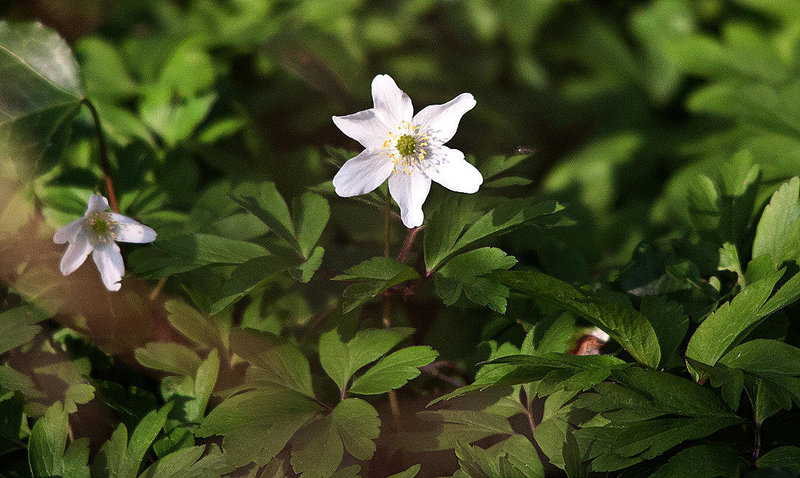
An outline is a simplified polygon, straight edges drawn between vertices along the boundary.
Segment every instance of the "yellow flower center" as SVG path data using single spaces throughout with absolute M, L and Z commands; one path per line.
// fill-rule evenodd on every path
M 407 134 L 403 134 L 398 140 L 395 146 L 401 156 L 405 157 L 414 154 L 416 147 L 416 141 L 414 137 Z
M 412 125 L 404 120 L 395 130 L 389 132 L 389 138 L 383 143 L 382 150 L 387 154 L 394 165 L 394 172 L 401 172 L 406 174 L 410 174 L 416 169 L 420 170 L 424 168 L 424 160 L 428 150 L 429 139 L 428 135 L 420 131 L 420 127 Z
M 85 219 L 84 228 L 88 234 L 90 241 L 93 245 L 105 245 L 116 240 L 117 234 L 118 224 L 112 219 L 110 214 L 106 212 L 91 212 Z

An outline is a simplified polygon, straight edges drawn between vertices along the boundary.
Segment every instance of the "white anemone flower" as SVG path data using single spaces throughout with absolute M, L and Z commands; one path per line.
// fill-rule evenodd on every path
M 84 216 L 60 228 L 54 235 L 53 239 L 56 244 L 69 243 L 60 263 L 60 271 L 66 276 L 78 269 L 91 253 L 104 285 L 109 291 L 118 291 L 121 287 L 120 281 L 125 272 L 123 259 L 116 241 L 135 243 L 148 243 L 155 240 L 156 234 L 154 230 L 120 214 L 108 211 L 109 205 L 105 197 L 94 194 L 89 198 L 87 209 Z
M 461 151 L 443 145 L 454 136 L 462 116 L 477 104 L 471 93 L 463 93 L 445 104 L 427 106 L 414 116 L 411 100 L 388 75 L 377 75 L 372 83 L 373 108 L 345 116 L 334 116 L 332 120 L 343 133 L 363 145 L 366 149 L 345 163 L 332 180 L 338 196 L 350 197 L 371 192 L 388 179 L 389 192 L 400 207 L 402 221 L 407 228 L 420 227 L 424 218 L 422 206 L 430 190 L 432 180 L 453 191 L 465 193 L 475 193 L 484 180 L 479 171 L 467 161 Z

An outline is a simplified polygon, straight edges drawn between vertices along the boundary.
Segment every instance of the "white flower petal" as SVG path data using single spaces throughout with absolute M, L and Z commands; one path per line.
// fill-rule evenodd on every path
M 153 242 L 156 237 L 156 233 L 153 229 L 125 216 L 115 213 L 110 213 L 112 220 L 116 222 L 116 241 L 135 243 L 146 243 Z
M 463 93 L 447 103 L 440 105 L 431 105 L 424 108 L 415 115 L 412 123 L 419 126 L 425 131 L 434 138 L 441 143 L 445 143 L 451 139 L 455 134 L 462 116 L 476 105 L 476 101 L 472 95 L 468 93 Z
M 92 246 L 86 233 L 81 228 L 77 234 L 73 241 L 71 241 L 64 254 L 60 263 L 60 269 L 63 275 L 69 275 L 80 267 L 84 262 L 89 254 L 92 250 Z
M 402 221 L 405 226 L 409 228 L 417 227 L 423 224 L 424 217 L 422 206 L 426 199 L 431 187 L 431 179 L 419 172 L 414 172 L 410 174 L 398 173 L 392 174 L 389 178 L 389 190 L 391 195 L 400 207 Z
M 85 216 L 93 212 L 100 212 L 105 211 L 109 209 L 109 205 L 107 199 L 101 195 L 92 194 L 89 199 L 87 209 L 85 213 Z
M 394 164 L 381 152 L 365 150 L 355 157 L 347 161 L 333 178 L 333 184 L 338 195 L 344 197 L 349 197 L 369 193 L 382 184 L 393 170 Z
M 375 110 L 386 119 L 388 123 L 395 124 L 404 121 L 411 121 L 413 113 L 413 106 L 410 97 L 400 89 L 392 78 L 388 75 L 377 75 L 372 82 L 372 93 Z
M 54 234 L 53 239 L 54 243 L 59 244 L 63 244 L 69 242 L 73 242 L 83 226 L 84 218 L 80 218 L 62 227 Z
M 360 143 L 366 148 L 379 149 L 388 138 L 388 133 L 392 127 L 386 125 L 376 112 L 375 109 L 370 109 L 344 116 L 333 116 L 332 119 L 334 123 L 344 134 Z
M 482 175 L 475 167 L 465 160 L 464 155 L 461 151 L 443 146 L 439 146 L 435 151 L 434 156 L 426 166 L 424 171 L 427 176 L 437 183 L 452 191 L 464 193 L 476 193 L 483 181 Z
M 95 249 L 92 255 L 94 261 L 101 276 L 102 282 L 109 291 L 118 291 L 121 287 L 120 281 L 125 272 L 123 260 L 119 248 L 115 243 L 111 242 L 108 245 Z

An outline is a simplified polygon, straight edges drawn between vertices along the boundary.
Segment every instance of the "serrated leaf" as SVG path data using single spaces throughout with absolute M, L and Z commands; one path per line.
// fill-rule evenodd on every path
M 65 451 L 67 439 L 68 417 L 60 402 L 56 403 L 48 408 L 44 416 L 35 423 L 30 436 L 28 460 L 31 471 L 35 477 L 61 476 L 64 472 L 63 456 Z
M 320 360 L 323 368 L 341 390 L 345 388 L 350 378 L 359 369 L 381 357 L 403 340 L 413 334 L 414 329 L 408 328 L 393 328 L 391 329 L 367 329 L 359 331 L 350 341 L 345 344 L 340 337 L 337 329 L 324 333 L 320 338 L 319 348 Z
M 167 342 L 150 342 L 145 347 L 136 349 L 135 354 L 137 361 L 146 367 L 167 372 L 181 375 L 194 376 L 198 367 L 201 363 L 200 359 L 195 352 L 184 346 L 177 343 Z
M 426 270 L 430 272 L 436 270 L 447 260 L 455 254 L 475 245 L 479 242 L 488 238 L 507 233 L 521 226 L 531 223 L 540 218 L 554 214 L 562 210 L 563 206 L 554 201 L 534 202 L 530 200 L 517 199 L 519 200 L 509 200 L 491 210 L 476 221 L 461 234 L 459 222 L 448 223 L 448 228 L 437 234 L 437 238 L 430 241 L 431 252 L 426 254 Z M 449 248 L 448 244 L 453 237 L 458 237 Z M 447 214 L 451 211 L 442 211 L 442 214 Z
M 257 194 L 233 193 L 232 199 L 253 214 L 263 222 L 277 235 L 302 254 L 302 251 L 297 241 L 294 224 L 286 202 L 278 191 L 274 183 L 270 182 L 263 182 Z
M 711 476 L 737 476 L 740 470 L 747 467 L 747 462 L 731 447 L 723 445 L 698 445 L 680 451 L 661 467 L 651 477 L 656 478 L 705 478 Z
M 756 462 L 757 468 L 772 469 L 781 469 L 789 471 L 793 473 L 800 473 L 800 447 L 792 446 L 781 446 L 768 452 L 759 458 Z
M 310 397 L 314 396 L 310 369 L 308 361 L 296 345 L 284 339 L 271 334 L 250 329 L 232 328 L 230 338 L 230 342 L 232 351 L 260 370 L 258 376 L 260 380 L 264 380 L 297 392 Z
M 657 336 L 651 324 L 643 315 L 629 306 L 622 306 L 600 298 L 588 297 L 570 285 L 553 277 L 534 271 L 515 272 L 507 271 L 493 274 L 497 279 L 512 290 L 546 302 L 551 303 L 586 319 L 606 332 L 638 361 L 652 367 L 656 367 L 660 361 L 661 353 Z
M 330 216 L 330 208 L 326 199 L 319 195 L 311 192 L 306 192 L 300 198 L 298 203 L 294 209 L 296 221 L 297 240 L 302 254 L 305 258 L 309 258 L 326 225 Z
M 35 324 L 45 319 L 46 315 L 37 308 L 30 306 L 20 306 L 0 313 L 0 354 L 4 353 L 28 342 L 39 332 L 40 327 Z
M 139 248 L 132 252 L 128 257 L 136 274 L 147 278 L 159 278 L 193 270 L 208 265 L 230 265 L 241 264 L 251 259 L 268 255 L 267 250 L 261 246 L 250 242 L 234 240 L 206 234 L 182 234 L 168 239 L 156 241 L 152 246 Z
M 443 300 L 446 305 L 451 305 L 457 301 L 463 291 L 464 295 L 471 301 L 479 305 L 487 306 L 500 313 L 505 313 L 508 289 L 504 286 L 481 276 L 496 270 L 508 270 L 517 263 L 516 259 L 497 248 L 484 247 L 456 255 L 442 266 L 435 275 L 435 281 L 437 293 Z
M 737 344 L 762 321 L 771 314 L 796 300 L 800 295 L 800 275 L 797 274 L 790 279 L 773 295 L 772 290 L 785 271 L 781 270 L 747 286 L 729 302 L 725 303 L 705 319 L 692 336 L 687 346 L 686 357 L 708 365 L 714 365 L 729 349 Z M 698 377 L 697 371 L 692 372 Z
M 348 313 L 389 288 L 404 282 L 418 278 L 419 274 L 412 268 L 394 259 L 385 257 L 375 257 L 348 269 L 344 273 L 333 278 L 335 280 L 359 281 L 359 283 L 349 286 L 344 292 L 342 300 L 342 308 L 344 313 Z
M 731 368 L 737 368 L 753 374 L 775 374 L 796 376 L 800 375 L 800 349 L 780 341 L 765 339 L 756 339 L 744 343 L 732 349 L 720 359 L 719 363 Z
M 800 178 L 794 177 L 788 182 L 783 184 L 773 195 L 762 214 L 757 227 L 752 250 L 752 257 L 756 258 L 763 255 L 769 255 L 772 259 L 773 264 L 777 267 L 781 266 L 784 261 L 794 259 L 800 256 L 800 208 Z
M 375 440 L 379 437 L 381 423 L 378 413 L 372 405 L 360 399 L 354 398 L 347 398 L 336 405 L 331 415 L 332 423 L 336 428 L 347 451 L 356 458 L 360 460 L 367 460 L 371 459 L 376 450 Z
M 151 465 L 141 474 L 139 478 L 176 478 L 180 476 L 185 476 L 186 470 L 202 456 L 205 446 L 193 446 L 178 450 L 163 457 Z
M 145 454 L 163 427 L 172 408 L 172 403 L 168 403 L 159 410 L 154 410 L 144 417 L 136 427 L 131 435 L 125 451 L 125 459 L 121 464 L 118 474 L 119 478 L 134 478 L 138 475 L 138 471 L 140 467 Z
M 386 478 L 415 478 L 419 472 L 421 468 L 421 464 L 417 464 L 404 471 L 396 474 L 394 474 Z
M 210 311 L 211 315 L 216 315 L 230 305 L 239 301 L 248 293 L 266 281 L 295 265 L 298 261 L 278 256 L 270 255 L 250 259 L 234 268 L 229 278 L 223 284 L 219 299 L 212 304 Z
M 260 466 L 267 464 L 276 454 L 282 450 L 291 437 L 320 411 L 321 407 L 301 394 L 287 389 L 260 387 L 231 396 L 211 411 L 206 417 L 197 433 L 201 438 L 216 435 L 223 435 L 223 448 L 233 463 L 242 465 L 254 462 Z
M 437 358 L 438 353 L 427 346 L 414 346 L 399 350 L 387 356 L 379 361 L 360 376 L 354 380 L 349 392 L 357 394 L 369 395 L 385 393 L 393 389 L 398 389 L 420 374 L 419 367 L 427 365 Z
M 84 94 L 79 79 L 79 68 L 67 43 L 55 33 L 39 23 L 14 23 L 0 20 L 0 68 L 3 72 L 4 81 L 0 87 L 0 158 L 23 158 L 27 161 L 37 163 L 47 156 L 58 157 L 63 147 L 72 121 L 80 107 Z
M 289 273 L 294 279 L 307 284 L 312 278 L 321 265 L 324 256 L 325 250 L 322 246 L 316 246 L 306 261 L 294 268 L 289 268 Z
M 195 309 L 183 301 L 175 299 L 165 302 L 164 307 L 169 314 L 166 318 L 172 326 L 182 334 L 194 342 L 200 344 L 210 347 L 223 348 L 224 346 L 220 331 L 214 319 L 205 316 Z
M 299 431 L 293 440 L 291 459 L 292 468 L 303 478 L 324 478 L 332 475 L 337 469 L 343 457 L 343 444 L 332 421 L 331 416 L 327 416 L 308 425 Z

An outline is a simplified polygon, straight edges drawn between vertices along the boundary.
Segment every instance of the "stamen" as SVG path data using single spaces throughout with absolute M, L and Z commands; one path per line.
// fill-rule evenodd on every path
M 394 172 L 400 173 L 401 172 L 410 175 L 415 169 L 420 170 L 424 169 L 424 163 L 430 139 L 427 132 L 421 132 L 420 125 L 411 125 L 408 121 L 403 121 L 397 128 L 397 130 L 388 130 L 388 139 L 382 143 L 382 149 L 394 165 Z
M 118 223 L 112 219 L 110 214 L 106 212 L 92 212 L 84 219 L 84 230 L 86 231 L 90 241 L 94 245 L 106 245 L 116 240 L 118 229 Z

